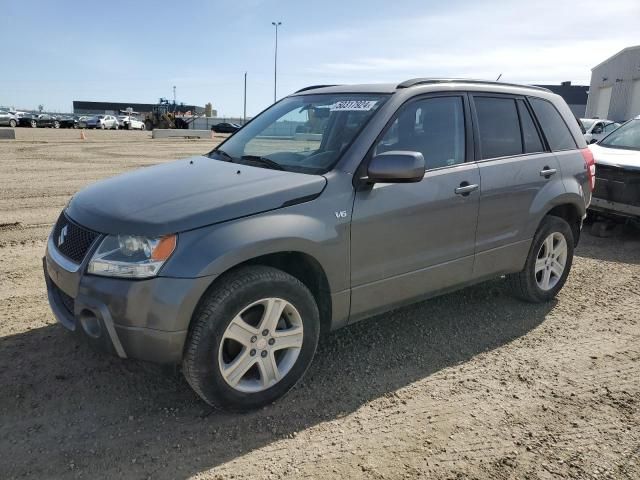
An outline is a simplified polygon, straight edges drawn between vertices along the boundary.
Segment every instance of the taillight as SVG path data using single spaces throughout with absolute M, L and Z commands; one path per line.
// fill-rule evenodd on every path
M 588 177 L 589 181 L 589 185 L 592 192 L 594 191 L 596 178 L 595 175 L 595 160 L 593 154 L 589 148 L 580 149 L 584 159 Z

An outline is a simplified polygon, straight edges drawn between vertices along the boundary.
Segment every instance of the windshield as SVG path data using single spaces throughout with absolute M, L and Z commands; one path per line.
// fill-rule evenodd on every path
M 617 129 L 597 144 L 601 146 L 634 150 L 640 150 L 640 119 L 634 119 L 624 124 Z
M 377 94 L 319 94 L 288 97 L 279 102 L 261 114 L 209 154 L 213 158 L 229 161 L 246 162 L 260 166 L 304 173 L 321 174 L 330 170 L 367 122 L 386 100 L 389 95 Z
M 580 121 L 585 129 L 588 130 L 589 130 L 596 120 L 592 119 L 580 119 Z

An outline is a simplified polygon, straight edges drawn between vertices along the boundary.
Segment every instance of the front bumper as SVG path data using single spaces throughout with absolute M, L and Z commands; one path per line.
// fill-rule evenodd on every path
M 81 266 L 66 261 L 55 249 L 50 239 L 43 262 L 43 266 L 48 298 L 51 308 L 59 323 L 85 340 L 93 347 L 116 355 L 122 358 L 132 358 L 160 363 L 180 363 L 190 321 L 199 300 L 212 281 L 213 277 L 203 277 L 192 279 L 159 277 L 143 280 L 132 280 L 85 275 L 87 259 L 92 255 L 91 249 Z
M 612 201 L 600 198 L 592 197 L 590 208 L 592 210 L 604 213 L 611 213 L 617 215 L 628 217 L 635 217 L 640 218 L 640 206 L 636 206 Z

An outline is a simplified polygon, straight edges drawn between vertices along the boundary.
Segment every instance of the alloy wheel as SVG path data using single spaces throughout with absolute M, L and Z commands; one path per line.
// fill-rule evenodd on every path
M 565 236 L 558 232 L 553 232 L 544 240 L 540 248 L 536 259 L 534 272 L 537 285 L 542 291 L 548 291 L 554 288 L 560 280 L 565 270 L 568 250 Z
M 280 298 L 265 298 L 249 305 L 233 318 L 225 330 L 219 349 L 218 364 L 222 377 L 232 388 L 245 393 L 255 393 L 263 391 L 278 383 L 293 367 L 300 353 L 303 341 L 303 322 L 298 310 L 289 302 Z

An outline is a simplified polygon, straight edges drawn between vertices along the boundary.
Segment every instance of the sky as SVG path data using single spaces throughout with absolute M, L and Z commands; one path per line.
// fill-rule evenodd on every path
M 42 103 L 46 111 L 71 112 L 73 100 L 154 103 L 161 97 L 172 99 L 175 84 L 177 101 L 202 106 L 210 101 L 221 116 L 241 116 L 243 111 L 243 75 L 247 72 L 247 116 L 254 116 L 273 102 L 274 32 L 272 21 L 280 21 L 278 50 L 278 99 L 305 86 L 319 84 L 398 82 L 415 77 L 462 77 L 486 79 L 520 83 L 555 84 L 568 79 L 575 84 L 589 84 L 591 68 L 627 46 L 640 45 L 640 0 L 576 1 L 554 0 L 440 0 L 244 0 L 228 1 L 206 0 L 113 0 L 103 1 L 0 0 L 0 59 L 0 105 L 32 110 Z

